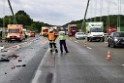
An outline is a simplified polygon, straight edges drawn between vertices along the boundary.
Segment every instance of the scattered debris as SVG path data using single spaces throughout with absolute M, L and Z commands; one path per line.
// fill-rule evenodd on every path
M 11 68 L 11 69 L 15 69 L 15 66 L 14 66 L 12 67 Z
M 19 56 L 15 54 L 13 54 L 9 56 L 8 57 L 9 60 L 13 59 L 17 59 Z
M 46 49 L 48 48 L 43 48 Z
M 22 62 L 21 58 L 20 60 L 19 58 L 18 62 Z
M 7 73 L 8 72 L 5 72 L 5 76 Z
M 0 46 L 0 50 L 3 50 L 4 48 L 4 46 Z
M 32 49 L 33 49 L 33 47 L 29 48 Z
M 0 62 L 9 62 L 9 59 L 1 59 Z
M 23 64 L 22 67 L 26 67 L 26 64 Z
M 16 65 L 16 67 L 26 67 L 26 64 L 22 64 L 24 65 Z
M 21 65 L 16 65 L 16 67 L 21 67 Z

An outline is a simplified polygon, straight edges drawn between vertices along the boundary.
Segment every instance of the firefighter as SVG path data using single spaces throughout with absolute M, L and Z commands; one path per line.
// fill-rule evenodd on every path
M 69 52 L 66 45 L 66 34 L 63 27 L 61 27 L 61 31 L 59 31 L 58 41 L 59 40 L 61 55 L 62 53 L 63 55 L 63 46 L 65 51 L 67 53 L 69 53 Z
M 48 35 L 49 44 L 50 48 L 50 49 L 51 54 L 54 50 L 57 54 L 58 52 L 55 40 L 56 40 L 56 38 L 55 33 L 53 29 L 50 29 Z

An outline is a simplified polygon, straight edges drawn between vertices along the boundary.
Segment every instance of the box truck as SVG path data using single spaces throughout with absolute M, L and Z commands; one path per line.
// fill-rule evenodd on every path
M 86 22 L 86 29 L 87 37 L 87 41 L 91 41 L 90 42 L 94 40 L 99 41 L 105 42 L 104 41 L 104 37 L 103 26 L 103 22 Z
M 12 40 L 20 41 L 21 42 L 24 38 L 25 40 L 25 34 L 23 32 L 23 25 L 21 24 L 8 24 L 7 29 L 7 39 L 6 37 L 7 41 L 14 41 Z
M 41 31 L 40 35 L 47 37 L 48 35 L 49 27 L 41 27 Z

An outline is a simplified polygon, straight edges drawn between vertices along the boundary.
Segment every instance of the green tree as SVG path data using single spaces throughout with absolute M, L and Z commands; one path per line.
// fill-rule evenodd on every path
M 3 20 L 4 19 L 0 18 L 0 27 L 3 27 Z
M 17 24 L 23 24 L 24 28 L 28 29 L 29 30 L 40 32 L 41 31 L 41 27 L 44 26 L 52 26 L 48 24 L 43 22 L 37 21 L 33 21 L 30 17 L 25 11 L 21 10 L 19 11 L 18 11 L 15 15 L 17 22 Z M 14 20 L 13 16 L 5 16 L 4 18 L 0 18 L 0 26 L 3 27 L 3 21 L 4 19 L 5 26 L 6 28 L 8 24 L 13 24 L 13 20 Z
M 16 15 L 17 23 L 19 24 L 23 24 L 24 26 L 29 25 L 31 25 L 33 21 L 27 13 L 22 10 L 20 11 L 19 11 L 14 15 Z

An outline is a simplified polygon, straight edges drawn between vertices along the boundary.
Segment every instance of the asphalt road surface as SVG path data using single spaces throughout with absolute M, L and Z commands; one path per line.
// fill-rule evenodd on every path
M 124 83 L 124 48 L 108 48 L 106 43 L 104 42 L 85 42 L 85 40 L 77 40 L 74 38 L 68 38 L 67 41 L 67 46 L 69 50 L 69 53 L 65 53 L 62 55 L 60 55 L 60 51 L 57 55 L 56 53 L 50 54 L 49 49 L 48 43 L 46 38 L 41 37 L 41 38 L 34 41 L 25 44 L 19 48 L 14 50 L 15 55 L 17 55 L 20 57 L 11 60 L 10 62 L 0 62 L 0 83 Z M 106 53 L 109 51 L 111 56 L 111 60 L 108 61 L 106 58 L 108 54 Z M 57 46 L 59 50 L 59 43 L 57 40 Z M 21 60 L 23 61 L 18 61 Z

